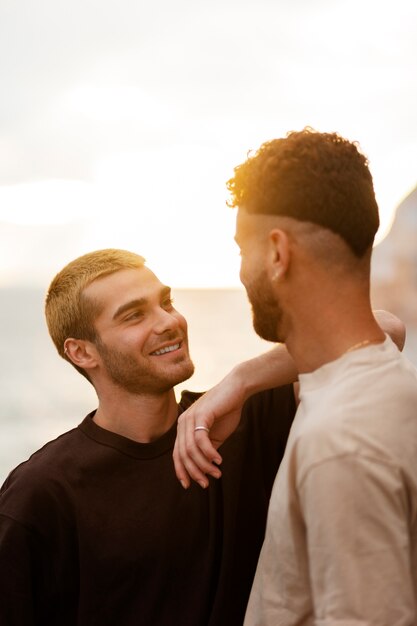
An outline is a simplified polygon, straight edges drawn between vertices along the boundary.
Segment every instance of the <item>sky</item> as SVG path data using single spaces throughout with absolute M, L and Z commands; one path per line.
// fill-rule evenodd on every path
M 387 234 L 397 204 L 417 185 L 417 3 L 413 0 L 210 0 L 70 0 L 0 0 L 0 286 L 47 286 L 55 273 L 76 256 L 97 248 L 120 247 L 139 252 L 162 280 L 176 287 L 238 287 L 239 256 L 233 240 L 235 213 L 226 206 L 226 181 L 250 149 L 256 149 L 262 142 L 309 125 L 321 131 L 336 131 L 359 143 L 369 159 L 381 216 L 378 242 Z

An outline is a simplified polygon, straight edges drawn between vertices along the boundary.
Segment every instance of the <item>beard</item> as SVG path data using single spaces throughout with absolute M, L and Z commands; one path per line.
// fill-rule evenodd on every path
M 133 356 L 108 347 L 98 339 L 96 345 L 108 374 L 112 381 L 118 386 L 131 393 L 141 395 L 147 394 L 156 395 L 169 391 L 176 385 L 190 378 L 194 372 L 194 366 L 189 356 L 182 355 L 160 367 L 154 366 L 146 361 L 142 364 Z
M 268 341 L 275 342 L 284 342 L 280 329 L 282 325 L 283 311 L 270 285 L 266 271 L 261 271 L 258 276 L 249 283 L 245 284 L 247 295 L 252 308 L 252 319 L 255 332 L 262 338 Z

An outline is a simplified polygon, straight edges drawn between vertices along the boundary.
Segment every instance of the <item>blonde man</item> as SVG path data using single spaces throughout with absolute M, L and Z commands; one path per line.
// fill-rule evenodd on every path
M 222 449 L 227 478 L 204 491 L 194 487 L 185 492 L 177 482 L 171 465 L 177 418 L 199 396 L 185 391 L 178 406 L 173 387 L 191 376 L 194 367 L 189 355 L 186 320 L 173 306 L 170 290 L 144 264 L 144 258 L 126 251 L 109 249 L 92 252 L 69 263 L 52 281 L 46 300 L 46 317 L 50 333 L 59 353 L 95 386 L 99 406 L 80 425 L 44 446 L 10 474 L 0 492 L 0 624 L 12 626 L 198 626 L 241 625 L 264 532 L 268 500 L 296 407 L 291 384 L 252 397 L 243 409 L 241 427 Z M 295 378 L 294 365 L 282 358 L 282 382 Z

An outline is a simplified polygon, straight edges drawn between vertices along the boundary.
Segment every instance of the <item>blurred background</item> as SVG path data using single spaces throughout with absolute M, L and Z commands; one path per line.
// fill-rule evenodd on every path
M 321 131 L 336 131 L 359 143 L 369 159 L 382 220 L 373 262 L 373 301 L 375 308 L 388 308 L 407 323 L 406 353 L 417 365 L 417 4 L 412 0 L 382 3 L 372 0 L 245 0 L 175 0 L 103 0 L 0 0 L 0 394 L 0 482 L 11 468 L 46 441 L 77 424 L 95 405 L 94 392 L 74 370 L 56 356 L 43 322 L 43 298 L 52 276 L 79 254 L 102 247 L 125 247 L 145 256 L 151 269 L 174 289 L 175 304 L 188 318 L 196 374 L 186 386 L 199 391 L 215 383 L 234 363 L 269 347 L 253 334 L 249 306 L 238 280 L 239 257 L 233 239 L 235 213 L 226 207 L 226 182 L 236 165 L 264 141 L 309 125 Z

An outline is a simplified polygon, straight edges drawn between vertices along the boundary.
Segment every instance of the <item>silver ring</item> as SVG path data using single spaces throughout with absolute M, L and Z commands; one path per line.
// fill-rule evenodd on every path
M 202 430 L 207 432 L 208 434 L 209 432 L 209 428 L 208 428 L 204 426 L 198 426 L 194 428 L 194 431 L 200 431 Z

